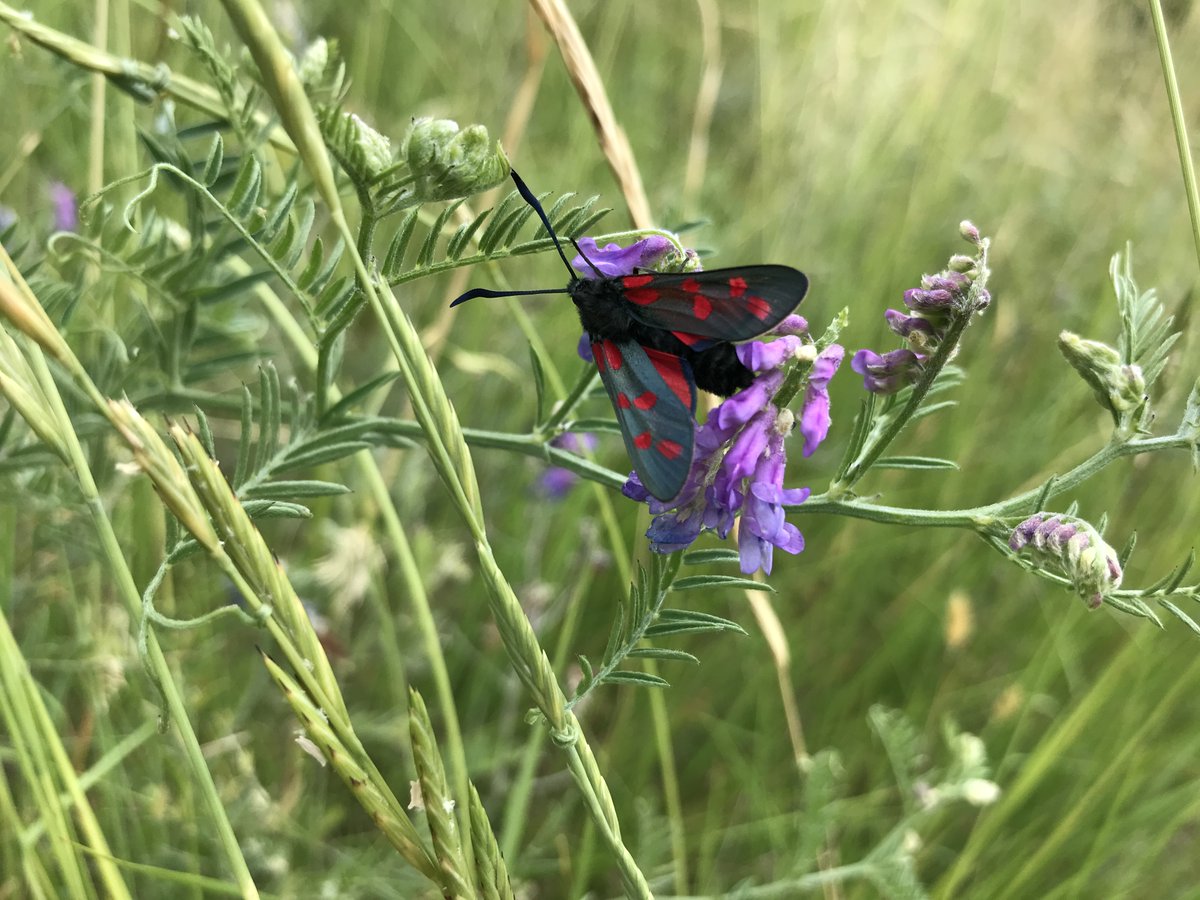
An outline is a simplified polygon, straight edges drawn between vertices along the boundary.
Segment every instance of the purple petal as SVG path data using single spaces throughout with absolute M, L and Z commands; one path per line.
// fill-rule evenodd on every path
M 714 421 L 717 427 L 729 437 L 735 431 L 768 406 L 770 400 L 781 385 L 784 377 L 782 371 L 774 370 L 754 380 L 750 385 L 727 399 L 709 415 L 709 421 Z
M 573 486 L 579 481 L 579 476 L 565 468 L 556 466 L 548 469 L 539 478 L 538 485 L 541 492 L 548 498 L 554 500 L 559 500 L 565 497 Z
M 683 518 L 670 514 L 664 514 L 653 519 L 646 533 L 654 551 L 665 554 L 685 549 L 698 537 L 702 524 L 698 516 L 690 516 Z
M 919 316 L 910 316 L 900 311 L 893 309 L 888 309 L 885 313 L 885 319 L 893 332 L 903 337 L 907 337 L 914 331 L 918 331 L 930 336 L 934 335 L 934 327 L 930 321 Z
M 735 352 L 740 362 L 752 372 L 764 372 L 778 368 L 791 358 L 802 345 L 801 339 L 797 336 L 785 336 L 768 342 L 753 341 L 735 346 Z
M 916 380 L 920 372 L 920 356 L 907 349 L 896 350 L 882 355 L 868 349 L 864 349 L 857 352 L 851 360 L 851 369 L 864 376 L 864 388 L 874 393 L 894 393 L 907 384 Z
M 631 472 L 622 488 L 622 494 L 627 497 L 637 502 L 643 502 L 651 498 L 651 496 L 647 489 L 643 486 L 636 472 Z
M 808 324 L 805 318 L 797 314 L 790 314 L 783 319 L 771 332 L 777 335 L 802 335 L 807 333 L 808 329 Z
M 591 338 L 586 332 L 582 334 L 577 347 L 577 353 L 580 358 L 589 363 L 594 363 L 594 357 L 591 345 Z
M 801 414 L 799 426 L 804 442 L 802 453 L 805 458 L 810 457 L 827 436 L 831 423 L 830 407 L 831 403 L 828 391 L 828 383 L 838 369 L 844 357 L 844 348 L 834 343 L 820 354 L 815 361 L 806 392 L 804 405 Z
M 579 239 L 578 243 L 581 254 L 572 259 L 572 265 L 585 279 L 595 279 L 597 270 L 608 278 L 631 274 L 638 268 L 651 268 L 668 252 L 675 249 L 675 245 L 662 235 L 652 235 L 624 248 L 612 242 L 603 248 L 598 247 L 594 238 L 586 237 Z
M 53 211 L 53 223 L 56 231 L 76 231 L 78 226 L 78 213 L 75 194 L 61 181 L 51 182 L 49 189 Z

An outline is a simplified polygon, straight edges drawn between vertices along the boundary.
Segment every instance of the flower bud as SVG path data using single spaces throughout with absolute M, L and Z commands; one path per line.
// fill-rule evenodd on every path
M 856 352 L 851 362 L 851 369 L 864 377 L 864 388 L 873 393 L 890 394 L 917 380 L 921 372 L 921 359 L 910 350 L 902 349 L 880 355 L 869 349 L 863 349 Z
M 421 201 L 445 200 L 468 196 L 498 185 L 507 178 L 510 170 L 509 162 L 498 142 L 493 145 L 485 127 L 476 124 L 461 130 L 453 120 L 415 119 L 403 142 L 400 154 L 408 163 L 416 182 L 415 195 Z
M 967 220 L 963 220 L 960 224 L 960 233 L 965 240 L 976 245 L 980 244 L 982 240 L 979 230 L 974 224 Z
M 374 129 L 354 113 L 344 113 L 344 126 L 348 128 L 352 135 L 351 142 L 361 155 L 361 166 L 364 173 L 372 178 L 379 175 L 392 165 L 392 153 L 389 139 Z
M 1092 609 L 1099 608 L 1105 595 L 1119 587 L 1123 575 L 1116 552 L 1100 536 L 1093 526 L 1080 518 L 1040 513 L 1026 519 L 1015 528 L 1009 540 L 1009 547 L 1015 552 L 1030 549 L 1030 554 L 1044 564 L 1049 564 L 1063 573 L 1071 582 L 1076 591 Z
M 1084 339 L 1068 331 L 1063 331 L 1059 337 L 1059 347 L 1064 356 L 1092 388 L 1099 402 L 1113 413 L 1115 419 L 1127 411 L 1135 410 L 1144 403 L 1146 386 L 1142 371 L 1137 365 L 1124 365 L 1117 350 L 1101 342 Z
M 972 257 L 960 254 L 956 254 L 949 259 L 948 263 L 948 267 L 951 271 L 963 273 L 971 275 L 976 265 L 976 260 Z

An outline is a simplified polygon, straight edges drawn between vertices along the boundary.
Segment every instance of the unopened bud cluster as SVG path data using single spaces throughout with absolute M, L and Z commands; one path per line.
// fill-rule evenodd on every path
M 1059 349 L 1067 360 L 1092 388 L 1097 400 L 1112 413 L 1117 422 L 1123 414 L 1139 409 L 1146 402 L 1146 382 L 1141 368 L 1133 364 L 1125 364 L 1119 352 L 1103 342 L 1085 339 L 1069 331 L 1063 331 L 1058 338 Z
M 1095 528 L 1085 521 L 1074 517 L 1047 513 L 1038 513 L 1019 524 L 1010 536 L 1009 547 L 1015 552 L 1030 555 L 1042 563 L 1052 565 L 1063 573 L 1091 609 L 1099 608 L 1107 594 L 1120 586 L 1123 574 L 1116 552 L 1102 538 Z
M 485 127 L 476 124 L 461 130 L 453 120 L 420 118 L 414 121 L 402 144 L 400 155 L 408 164 L 415 183 L 415 196 L 422 202 L 454 199 L 471 195 L 486 190 L 503 182 L 509 175 L 509 162 L 498 142 L 493 144 Z
M 937 352 L 954 321 L 986 309 L 990 302 L 990 295 L 985 289 L 971 290 L 986 269 L 984 263 L 987 243 L 972 224 L 965 222 L 959 227 L 963 237 L 981 248 L 978 258 L 957 254 L 950 259 L 946 269 L 934 275 L 923 276 L 919 287 L 906 290 L 902 298 L 908 311 L 888 309 L 884 316 L 890 329 L 905 340 L 907 347 L 883 354 L 867 349 L 859 350 L 852 359 L 851 367 L 864 377 L 864 388 L 874 393 L 888 394 L 896 392 L 919 378 L 929 357 Z

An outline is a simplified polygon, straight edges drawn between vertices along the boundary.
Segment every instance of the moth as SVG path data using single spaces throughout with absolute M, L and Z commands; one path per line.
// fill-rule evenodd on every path
M 752 339 L 774 328 L 800 304 L 808 289 L 808 278 L 800 271 L 783 265 L 752 265 L 693 272 L 669 273 L 641 270 L 615 278 L 602 274 L 573 239 L 571 243 L 594 272 L 595 278 L 580 277 L 571 265 L 542 206 L 514 169 L 510 173 L 519 194 L 538 215 L 572 277 L 565 288 L 500 292 L 475 287 L 452 302 L 453 307 L 473 298 L 568 293 L 590 342 L 595 364 L 611 402 L 634 470 L 648 492 L 664 502 L 681 492 L 693 460 L 697 388 L 727 397 L 750 385 L 755 376 L 738 360 L 733 343 Z

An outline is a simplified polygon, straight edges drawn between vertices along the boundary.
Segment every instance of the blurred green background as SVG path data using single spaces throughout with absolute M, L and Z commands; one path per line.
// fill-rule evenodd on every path
M 709 265 L 780 261 L 806 270 L 814 285 L 802 308 L 816 332 L 845 305 L 852 311 L 846 349 L 891 347 L 881 313 L 962 245 L 957 223 L 969 217 L 992 239 L 993 304 L 962 344 L 960 404 L 904 433 L 896 452 L 954 457 L 958 473 L 875 473 L 859 487 L 893 505 L 951 509 L 1007 498 L 1078 462 L 1106 440 L 1108 417 L 1055 350 L 1061 328 L 1113 342 L 1119 328 L 1106 268 L 1129 240 L 1140 285 L 1157 287 L 1182 331 L 1157 406 L 1169 430 L 1197 373 L 1189 314 L 1198 269 L 1152 24 L 1144 5 L 1112 2 L 585 2 L 570 4 L 632 145 L 656 220 L 666 227 L 703 219 L 685 240 L 712 253 Z M 839 750 L 848 799 L 829 810 L 824 867 L 860 860 L 899 818 L 900 799 L 866 713 L 877 702 L 905 711 L 936 747 L 945 717 L 983 737 L 1004 795 L 987 811 L 951 806 L 922 835 L 918 874 L 934 895 L 953 897 L 1198 897 L 1194 842 L 1200 820 L 1200 642 L 1186 630 L 1098 611 L 1011 566 L 970 535 L 796 515 L 809 547 L 796 559 L 777 554 L 773 583 L 807 748 Z M 413 115 L 447 116 L 505 137 L 517 96 L 532 97 L 527 122 L 506 138 L 511 160 L 534 189 L 598 194 L 615 210 L 600 227 L 626 228 L 620 195 L 560 58 L 523 4 L 387 2 L 351 6 L 316 1 L 268 5 L 291 46 L 322 35 L 339 40 L 352 80 L 349 108 L 398 141 Z M 253 630 L 219 626 L 164 636 L 238 834 L 264 891 L 281 896 L 419 897 L 419 886 L 338 781 L 293 745 L 294 722 L 260 668 Z M 703 665 L 664 672 L 684 819 L 689 889 L 708 896 L 813 868 L 797 856 L 805 780 L 794 759 L 773 659 L 742 594 L 702 594 L 705 610 L 740 621 L 751 634 L 683 640 Z M 153 698 L 71 492 L 52 474 L 0 481 L 6 613 L 82 767 L 154 716 Z M 398 793 L 411 774 L 404 760 L 403 681 L 423 688 L 428 678 L 416 632 L 373 542 L 374 515 L 352 499 L 320 506 L 315 521 L 271 527 L 267 538 L 336 635 L 338 675 L 365 740 Z M 473 777 L 499 829 L 526 734 L 526 704 L 495 636 L 462 532 L 423 453 L 380 454 L 418 548 L 450 664 Z M 599 657 L 624 585 L 610 564 L 590 490 L 556 503 L 537 494 L 540 463 L 481 449 L 474 453 L 499 560 L 549 648 L 573 608 L 581 617 L 571 650 Z M 6 110 L 0 145 L 0 200 L 47 231 L 51 181 L 86 190 L 89 76 L 15 38 L 0 55 Z M 535 404 L 524 338 L 503 304 L 477 304 L 445 319 L 444 304 L 466 283 L 489 283 L 483 271 L 413 283 L 399 297 L 419 325 L 442 338 L 439 368 L 465 425 L 524 432 Z M 120 857 L 220 877 L 213 837 L 171 740 L 152 738 L 101 780 L 92 796 Z M 1111 544 L 1139 534 L 1126 586 L 1154 582 L 1193 547 L 1200 495 L 1185 453 L 1118 462 L 1071 498 L 1093 522 L 1107 511 Z M 666 894 L 673 865 L 646 690 L 604 688 L 581 713 L 611 783 L 635 858 Z M 553 751 L 546 746 L 510 867 L 527 897 L 612 896 L 620 888 Z M 110 45 L 128 40 L 136 58 L 189 68 L 157 5 L 112 0 Z M 792 484 L 826 485 L 863 390 L 848 365 L 833 383 L 833 434 L 813 460 L 792 462 Z M 105 179 L 146 167 L 130 126 L 155 114 L 110 91 Z M 1184 0 L 1167 10 L 1186 111 L 1200 105 L 1200 20 Z M 577 321 L 562 299 L 538 299 L 525 305 L 561 368 L 573 377 Z M 144 483 L 113 481 L 110 496 L 142 582 L 158 562 L 152 531 L 131 514 Z M 221 601 L 222 583 L 199 563 L 173 581 L 174 603 L 192 610 Z M 39 1 L 37 19 L 86 40 L 102 6 Z M 502 265 L 513 287 L 551 287 L 563 281 L 559 261 L 545 254 Z M 351 371 L 363 381 L 388 359 L 366 316 L 354 330 Z M 193 4 L 185 10 L 232 40 L 218 4 Z M 291 368 L 282 341 L 264 331 L 259 348 L 285 372 Z M 638 542 L 638 509 L 616 504 L 631 548 Z M 141 896 L 176 896 L 179 889 L 145 874 Z M 251 361 L 225 378 L 230 395 L 256 377 Z M 876 897 L 879 888 L 851 881 L 828 896 Z M 620 441 L 604 438 L 599 457 L 620 470 Z M 0 873 L 0 888 L 20 896 L 10 873 Z

